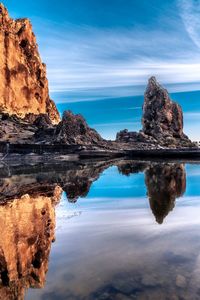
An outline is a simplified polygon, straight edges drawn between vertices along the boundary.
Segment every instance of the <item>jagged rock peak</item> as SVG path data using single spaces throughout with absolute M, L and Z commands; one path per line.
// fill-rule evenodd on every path
M 148 84 L 145 93 L 143 109 L 143 116 L 142 121 L 143 127 L 143 131 L 147 134 L 157 137 L 158 135 L 169 134 L 175 137 L 181 137 L 183 133 L 183 115 L 181 107 L 176 103 L 171 100 L 168 93 L 166 89 L 165 89 L 157 82 L 155 77 L 151 77 L 148 82 Z
M 60 120 L 60 116 L 54 103 L 49 96 L 48 81 L 46 75 L 46 65 L 42 63 L 39 53 L 35 35 L 34 35 L 30 21 L 26 18 L 13 20 L 15 19 L 10 18 L 7 10 L 1 2 L 0 7 L 0 38 L 1 42 L 0 47 L 0 112 L 8 113 L 10 115 L 14 114 L 21 118 L 23 118 L 30 113 L 37 115 L 41 113 L 49 116 L 53 123 L 58 123 Z
M 155 77 L 151 77 L 148 82 L 144 97 L 143 112 L 142 123 L 143 127 L 143 131 L 146 135 L 154 137 L 161 145 L 168 146 L 168 145 L 175 146 L 184 146 L 182 147 L 194 146 L 187 136 L 183 132 L 183 114 L 181 106 L 177 103 L 171 100 L 169 95 L 166 89 L 161 86 L 157 81 Z
M 62 121 L 57 125 L 55 135 L 55 143 L 74 144 L 92 144 L 101 142 L 103 140 L 99 134 L 93 129 L 89 127 L 82 115 L 78 114 L 74 114 L 70 111 L 65 111 L 63 114 Z
M 146 90 L 144 96 L 142 123 L 143 128 L 138 132 L 129 132 L 126 130 L 121 131 L 117 134 L 116 141 L 121 142 L 130 142 L 134 143 L 138 142 L 148 144 L 151 148 L 155 146 L 156 147 L 178 148 L 183 147 L 196 147 L 196 144 L 190 141 L 190 140 L 183 132 L 183 113 L 181 107 L 178 103 L 172 101 L 169 96 L 168 91 L 159 84 L 154 76 L 149 78 Z
M 154 93 L 158 91 L 162 91 L 167 93 L 167 90 L 162 87 L 158 81 L 157 81 L 155 76 L 151 76 L 148 80 L 148 82 L 145 93 L 146 94 L 150 95 L 148 96 L 153 96 Z

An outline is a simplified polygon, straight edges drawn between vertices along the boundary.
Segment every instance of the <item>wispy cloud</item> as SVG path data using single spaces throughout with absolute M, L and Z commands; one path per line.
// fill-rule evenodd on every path
M 200 1 L 190 0 L 178 0 L 178 5 L 180 9 L 180 13 L 184 24 L 187 31 L 190 37 L 197 47 L 200 48 L 200 17 L 199 19 L 200 13 Z
M 147 80 L 150 75 L 155 75 L 162 83 L 192 83 L 200 81 L 200 53 L 196 46 L 192 43 L 184 28 L 180 17 L 167 30 L 163 28 L 154 28 L 149 29 L 141 27 L 114 29 L 98 28 L 86 26 L 79 26 L 66 23 L 63 25 L 46 21 L 38 19 L 33 22 L 42 28 L 39 33 L 39 43 L 43 59 L 47 64 L 48 74 L 51 91 L 65 91 L 71 89 L 84 89 L 114 87 L 145 85 Z M 167 21 L 170 25 L 170 15 Z

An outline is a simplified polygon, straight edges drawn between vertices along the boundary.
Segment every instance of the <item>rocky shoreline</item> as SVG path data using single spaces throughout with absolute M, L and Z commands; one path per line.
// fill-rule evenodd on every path
M 181 107 L 170 99 L 168 92 L 157 82 L 155 77 L 150 77 L 147 86 L 144 96 L 143 113 L 141 118 L 142 128 L 139 132 L 129 132 L 126 128 L 117 133 L 115 141 L 104 140 L 95 129 L 90 128 L 83 116 L 79 114 L 75 115 L 70 111 L 65 111 L 61 120 L 55 103 L 50 99 L 45 65 L 41 61 L 36 40 L 30 21 L 26 19 L 20 19 L 14 20 L 8 16 L 8 10 L 0 3 L 0 35 L 3 42 L 0 51 L 1 62 L 0 107 L 0 153 L 3 160 L 15 154 L 24 155 L 69 155 L 74 154 L 80 158 L 95 157 L 103 157 L 142 156 L 185 157 L 200 156 L 198 144 L 191 141 L 183 132 L 183 113 Z

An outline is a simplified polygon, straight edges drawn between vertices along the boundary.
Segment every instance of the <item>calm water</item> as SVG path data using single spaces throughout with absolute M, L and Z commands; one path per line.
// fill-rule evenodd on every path
M 169 162 L 98 161 L 92 162 L 73 163 L 71 162 L 53 165 L 23 166 L 23 169 L 15 165 L 0 167 L 1 186 L 0 225 L 1 230 L 0 251 L 1 284 L 0 289 L 0 299 L 24 299 L 50 299 L 187 299 L 200 299 L 200 165 Z

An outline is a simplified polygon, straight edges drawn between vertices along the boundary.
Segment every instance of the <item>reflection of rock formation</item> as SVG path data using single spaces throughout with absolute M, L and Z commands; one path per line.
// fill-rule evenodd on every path
M 51 243 L 54 239 L 55 219 L 54 205 L 60 197 L 61 193 L 61 189 L 57 186 L 54 190 L 54 194 L 50 197 L 46 196 L 31 196 L 27 194 L 8 203 L 0 206 L 0 226 L 1 230 L 0 249 L 0 299 L 23 299 L 26 287 L 42 287 L 45 281 L 45 277 L 48 267 L 48 259 L 51 247 Z
M 52 196 L 55 186 L 61 186 L 62 190 L 66 192 L 67 197 L 69 201 L 74 202 L 80 197 L 85 197 L 88 193 L 90 189 L 92 183 L 99 178 L 100 174 L 106 169 L 114 163 L 111 161 L 99 161 L 95 162 L 89 163 L 79 162 L 69 162 L 65 164 L 59 165 L 49 165 L 45 167 L 41 165 L 37 167 L 33 167 L 26 171 L 23 165 L 23 170 L 11 167 L 5 175 L 5 167 L 0 168 L 0 177 L 3 177 L 0 180 L 0 201 L 3 202 L 13 198 L 14 197 L 19 197 L 27 193 L 31 193 L 31 195 L 38 195 L 36 194 Z M 26 174 L 27 171 L 30 174 Z M 16 175 L 21 173 L 21 175 Z
M 140 172 L 144 172 L 148 165 L 147 163 L 141 162 L 124 161 L 120 163 L 118 163 L 118 169 L 119 173 L 123 173 L 122 174 L 127 176 L 131 174 L 139 173 Z
M 182 196 L 185 191 L 186 187 L 186 176 L 185 169 L 183 164 L 160 164 L 156 163 L 158 164 L 154 164 L 147 169 L 145 175 L 146 176 L 145 180 L 148 192 L 149 202 L 150 200 L 150 206 L 154 215 L 155 215 L 156 221 L 160 224 L 162 224 L 164 219 L 168 214 L 174 207 L 176 198 Z
M 118 171 L 124 175 L 128 175 L 140 172 L 145 172 L 145 179 L 150 205 L 152 211 L 155 216 L 156 220 L 159 224 L 163 223 L 163 220 L 174 207 L 176 198 L 182 196 L 185 191 L 186 187 L 186 176 L 185 169 L 183 164 L 167 163 L 157 163 L 139 162 L 127 161 L 123 161 L 118 163 Z

